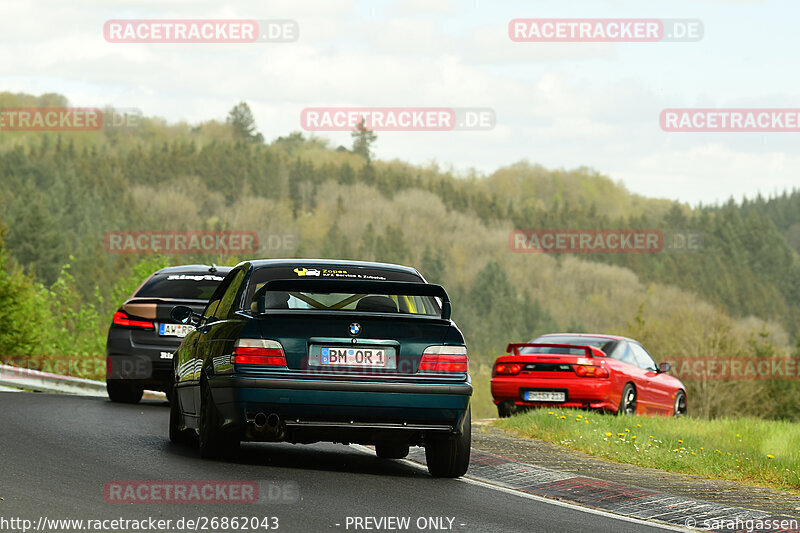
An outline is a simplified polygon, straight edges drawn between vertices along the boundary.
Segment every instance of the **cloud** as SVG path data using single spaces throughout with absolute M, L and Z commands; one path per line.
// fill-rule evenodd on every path
M 371 3 L 348 0 L 315 0 L 218 3 L 212 0 L 180 0 L 166 4 L 157 0 L 124 0 L 110 4 L 81 0 L 65 3 L 52 0 L 16 1 L 0 5 L 0 57 L 3 90 L 64 93 L 74 105 L 139 107 L 145 114 L 192 122 L 224 118 L 230 107 L 242 100 L 249 102 L 264 136 L 269 140 L 300 128 L 300 110 L 313 106 L 421 106 L 492 107 L 498 124 L 491 132 L 379 133 L 377 157 L 403 159 L 423 164 L 433 159 L 457 169 L 476 168 L 487 173 L 524 158 L 553 167 L 590 166 L 615 178 L 623 178 L 632 190 L 646 194 L 705 201 L 799 184 L 792 172 L 798 165 L 795 134 L 669 134 L 659 130 L 658 115 L 663 108 L 688 106 L 793 107 L 798 100 L 795 68 L 771 68 L 782 59 L 764 42 L 712 32 L 716 21 L 725 20 L 725 28 L 746 27 L 752 12 L 748 6 L 729 14 L 722 2 L 706 2 L 700 10 L 710 32 L 701 44 L 513 43 L 507 35 L 508 20 L 531 13 L 528 4 L 459 3 L 445 0 L 403 0 L 373 8 Z M 102 24 L 110 18 L 294 18 L 300 25 L 300 40 L 285 44 L 200 45 L 114 44 L 103 41 Z M 349 147 L 349 133 L 322 135 Z M 603 9 L 588 1 L 578 7 L 588 14 Z M 559 4 L 545 2 L 540 7 L 558 17 Z M 767 20 L 773 8 L 762 4 L 756 13 Z M 608 4 L 616 10 L 639 4 L 622 1 Z M 784 30 L 781 39 L 795 39 Z M 790 50 L 791 40 L 778 50 Z

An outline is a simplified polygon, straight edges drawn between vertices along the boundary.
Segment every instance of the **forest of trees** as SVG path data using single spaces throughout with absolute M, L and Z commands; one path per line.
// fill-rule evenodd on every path
M 56 355 L 102 356 L 110 315 L 142 278 L 161 265 L 188 263 L 234 264 L 246 257 L 197 255 L 153 256 L 107 254 L 103 235 L 112 230 L 245 230 L 259 233 L 259 257 L 316 257 L 386 261 L 416 266 L 431 282 L 442 283 L 453 297 L 455 318 L 467 338 L 477 387 L 488 387 L 488 367 L 509 341 L 526 341 L 542 333 L 567 330 L 626 334 L 641 340 L 659 361 L 672 357 L 797 355 L 800 309 L 800 190 L 771 198 L 693 207 L 667 200 L 642 198 L 605 176 L 589 169 L 550 170 L 523 161 L 501 168 L 489 176 L 461 175 L 436 167 L 370 159 L 374 136 L 356 133 L 352 150 L 295 132 L 265 144 L 245 103 L 237 104 L 224 122 L 167 124 L 161 119 L 143 117 L 138 127 L 62 133 L 0 131 L 0 316 L 7 328 L 0 340 L 0 357 Z M 702 250 L 682 253 L 557 255 L 512 253 L 508 245 L 509 232 L 517 228 L 633 228 L 692 231 L 703 235 Z M 733 414 L 797 418 L 800 395 L 794 382 L 687 383 L 697 413 L 706 416 Z M 0 106 L 67 105 L 62 96 L 0 93 Z M 293 235 L 291 249 L 270 246 L 269 235 Z M 744 406 L 734 399 L 746 393 L 753 399 Z

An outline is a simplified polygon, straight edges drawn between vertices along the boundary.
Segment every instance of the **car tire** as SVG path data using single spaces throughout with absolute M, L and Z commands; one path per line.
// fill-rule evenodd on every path
M 682 390 L 679 390 L 676 394 L 673 413 L 674 417 L 681 417 L 686 415 L 687 409 L 686 393 Z
M 192 431 L 188 429 L 182 428 L 182 416 L 180 409 L 179 401 L 176 394 L 173 393 L 170 405 L 169 432 L 169 438 L 171 442 L 180 445 L 193 445 L 196 441 L 196 434 Z
M 504 401 L 497 405 L 498 413 L 499 418 L 506 418 L 511 416 L 519 411 L 516 405 L 509 401 Z
M 385 459 L 402 459 L 408 456 L 410 449 L 409 445 L 407 443 L 385 442 L 383 443 L 377 443 L 375 446 L 376 455 L 380 458 Z
M 619 408 L 617 412 L 618 415 L 635 415 L 637 406 L 637 392 L 635 386 L 631 383 L 627 383 L 623 389 L 623 391 Z
M 123 403 L 138 403 L 141 399 L 143 395 L 143 388 L 134 386 L 117 380 L 110 380 L 112 381 L 107 381 L 106 386 L 108 397 L 112 402 Z
M 200 409 L 198 439 L 200 456 L 205 459 L 218 459 L 232 454 L 238 447 L 240 442 L 235 436 L 223 433 L 220 429 L 220 419 L 218 411 L 213 401 L 210 388 L 205 377 L 201 381 L 201 405 Z
M 436 477 L 456 478 L 464 475 L 467 471 L 469 465 L 471 441 L 471 413 L 468 409 L 461 434 L 457 436 L 446 438 L 430 439 L 425 445 L 427 467 L 431 476 Z

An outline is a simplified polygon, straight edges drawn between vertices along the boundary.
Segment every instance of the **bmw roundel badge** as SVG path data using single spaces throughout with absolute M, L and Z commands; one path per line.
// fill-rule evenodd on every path
M 352 323 L 349 327 L 349 331 L 352 336 L 355 336 L 359 334 L 361 330 L 361 328 L 360 324 L 356 323 Z

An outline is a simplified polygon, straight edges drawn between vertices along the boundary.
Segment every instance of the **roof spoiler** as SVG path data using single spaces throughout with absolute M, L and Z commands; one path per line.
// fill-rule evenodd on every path
M 574 349 L 583 349 L 585 352 L 587 357 L 592 357 L 596 356 L 603 357 L 607 355 L 596 347 L 585 345 L 559 344 L 547 343 L 509 343 L 506 349 L 507 353 L 513 353 L 513 355 L 520 355 L 520 349 L 529 347 L 533 348 L 540 347 Z
M 442 302 L 442 319 L 448 320 L 451 316 L 451 304 L 448 295 L 443 287 L 439 285 L 419 282 L 324 279 L 275 279 L 267 282 L 258 292 L 276 291 L 291 292 L 302 292 L 328 294 L 334 293 L 355 294 L 371 294 L 417 296 L 424 296 L 440 298 Z

